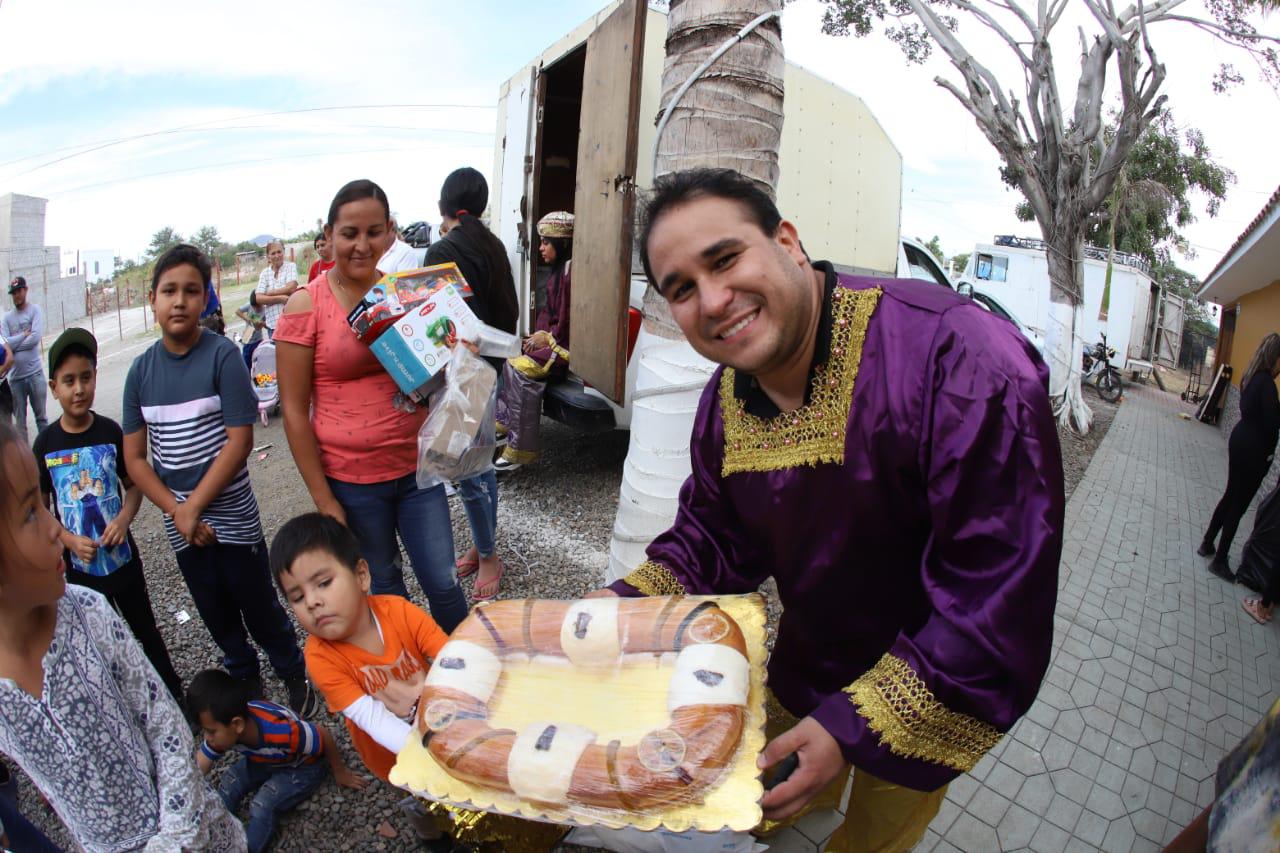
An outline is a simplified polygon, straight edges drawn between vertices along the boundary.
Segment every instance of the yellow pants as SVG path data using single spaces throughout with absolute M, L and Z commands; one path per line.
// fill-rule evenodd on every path
M 882 780 L 864 771 L 855 769 L 844 821 L 835 831 L 824 849 L 829 853 L 895 853 L 912 849 L 919 841 L 938 812 L 945 797 L 947 786 L 931 792 L 922 792 Z M 757 833 L 764 836 L 771 835 L 807 814 L 827 810 L 838 810 L 849 773 L 843 771 L 798 814 L 782 822 L 763 821 Z M 766 701 L 766 736 L 771 739 L 797 724 L 796 718 L 784 709 L 770 691 Z

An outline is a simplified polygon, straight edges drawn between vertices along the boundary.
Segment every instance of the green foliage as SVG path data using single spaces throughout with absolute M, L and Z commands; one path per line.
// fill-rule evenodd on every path
M 183 242 L 183 237 L 174 228 L 166 226 L 154 233 L 147 251 L 147 256 L 152 259 L 157 258 L 170 248 Z
M 940 266 L 945 266 L 945 257 L 940 242 L 940 238 L 935 234 L 928 242 L 919 237 L 915 239 L 920 243 L 935 257 Z
M 1152 261 L 1168 262 L 1173 248 L 1190 257 L 1192 253 L 1181 231 L 1196 220 L 1194 201 L 1202 198 L 1205 212 L 1211 217 L 1216 216 L 1229 187 L 1236 179 L 1234 172 L 1214 161 L 1202 133 L 1196 128 L 1179 128 L 1170 110 L 1164 110 L 1142 135 L 1126 160 L 1122 177 L 1112 195 L 1086 230 L 1086 242 L 1099 246 L 1107 246 L 1114 226 L 1117 250 L 1141 255 Z M 1164 193 L 1141 192 L 1138 188 L 1153 184 L 1163 187 Z M 1134 191 L 1123 192 L 1126 187 Z
M 960 274 L 967 267 L 971 254 L 970 252 L 958 253 L 952 257 L 952 261 L 957 274 Z
M 909 63 L 922 64 L 932 55 L 932 42 L 925 28 L 913 20 L 914 14 L 906 0 L 824 0 L 823 32 L 830 35 L 846 36 L 850 34 L 862 37 L 870 34 L 878 23 L 885 22 L 884 34 L 902 49 Z M 958 20 L 950 16 L 939 14 L 942 23 L 954 32 L 958 26 Z M 948 5 L 944 0 L 937 5 Z
M 199 229 L 191 238 L 191 243 L 199 248 L 212 258 L 218 255 L 219 251 L 223 245 L 216 226 L 206 225 Z

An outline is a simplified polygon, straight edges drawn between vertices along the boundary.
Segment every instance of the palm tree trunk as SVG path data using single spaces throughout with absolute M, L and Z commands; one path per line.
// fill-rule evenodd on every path
M 638 359 L 630 442 L 611 545 L 608 580 L 622 577 L 642 561 L 648 542 L 671 525 L 676 513 L 679 488 L 690 473 L 689 440 L 700 394 L 715 366 L 694 352 L 672 321 L 665 302 L 650 289 L 645 298 L 645 318 L 633 357 Z M 731 168 L 755 180 L 773 194 L 777 184 L 782 123 L 784 61 L 779 20 L 775 17 L 757 27 L 704 72 L 676 105 L 657 145 L 657 176 L 686 169 L 709 166 Z M 662 85 L 664 109 L 670 109 L 672 97 L 706 59 L 745 25 L 762 14 L 781 11 L 783 0 L 673 0 L 670 9 Z

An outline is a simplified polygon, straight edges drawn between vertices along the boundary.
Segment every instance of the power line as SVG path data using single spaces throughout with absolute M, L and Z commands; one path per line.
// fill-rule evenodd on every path
M 476 109 L 497 110 L 494 105 L 466 104 L 393 104 L 377 105 L 352 105 L 302 108 L 254 113 L 208 120 L 167 129 L 147 132 L 119 138 L 78 144 L 22 157 L 0 163 L 0 168 L 42 156 L 68 151 L 75 152 L 37 165 L 12 177 L 20 177 L 61 162 L 111 147 L 142 139 L 201 130 L 214 130 L 219 129 L 211 126 L 225 122 L 276 116 L 322 112 L 385 109 Z
M 100 187 L 163 176 L 257 164 L 288 160 L 322 157 L 335 157 L 377 153 L 420 151 L 421 146 L 409 147 L 403 146 L 343 151 L 330 151 L 257 158 L 202 165 L 130 176 L 87 184 L 69 189 L 51 192 L 51 195 L 64 196 Z

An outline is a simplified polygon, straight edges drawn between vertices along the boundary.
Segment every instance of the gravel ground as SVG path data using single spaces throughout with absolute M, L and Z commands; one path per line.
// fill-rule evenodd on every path
M 623 431 L 584 437 L 554 422 L 543 420 L 544 455 L 542 463 L 500 477 L 499 550 L 508 566 L 501 597 L 573 598 L 599 586 L 608 562 L 608 549 L 628 437 Z M 370 778 L 371 784 L 361 791 L 341 789 L 330 779 L 306 802 L 280 821 L 278 851 L 351 850 L 419 850 L 408 823 L 395 806 L 403 794 Z M 164 536 L 159 512 L 146 502 L 132 529 L 143 555 L 153 606 L 179 675 L 186 681 L 201 669 L 219 665 L 219 655 L 197 614 Z M 313 508 L 290 456 L 279 419 L 257 429 L 255 445 L 270 445 L 263 458 L 254 453 L 249 464 L 268 539 L 286 519 Z M 1089 437 L 1062 436 L 1068 495 L 1078 482 L 1116 410 L 1091 395 L 1097 426 Z M 56 817 L 37 798 L 33 786 L 19 773 L 23 787 L 22 810 L 66 849 L 74 847 Z M 332 729 L 350 767 L 362 768 L 340 720 L 322 713 L 315 721 Z M 469 529 L 459 499 L 451 500 L 455 544 L 460 553 L 470 542 Z M 286 693 L 263 660 L 269 698 L 283 702 Z M 771 582 L 764 587 L 770 603 L 771 629 L 780 610 Z M 424 603 L 410 572 L 405 570 L 415 602 Z M 175 614 L 185 610 L 193 619 L 179 625 Z M 469 595 L 473 580 L 462 581 Z

